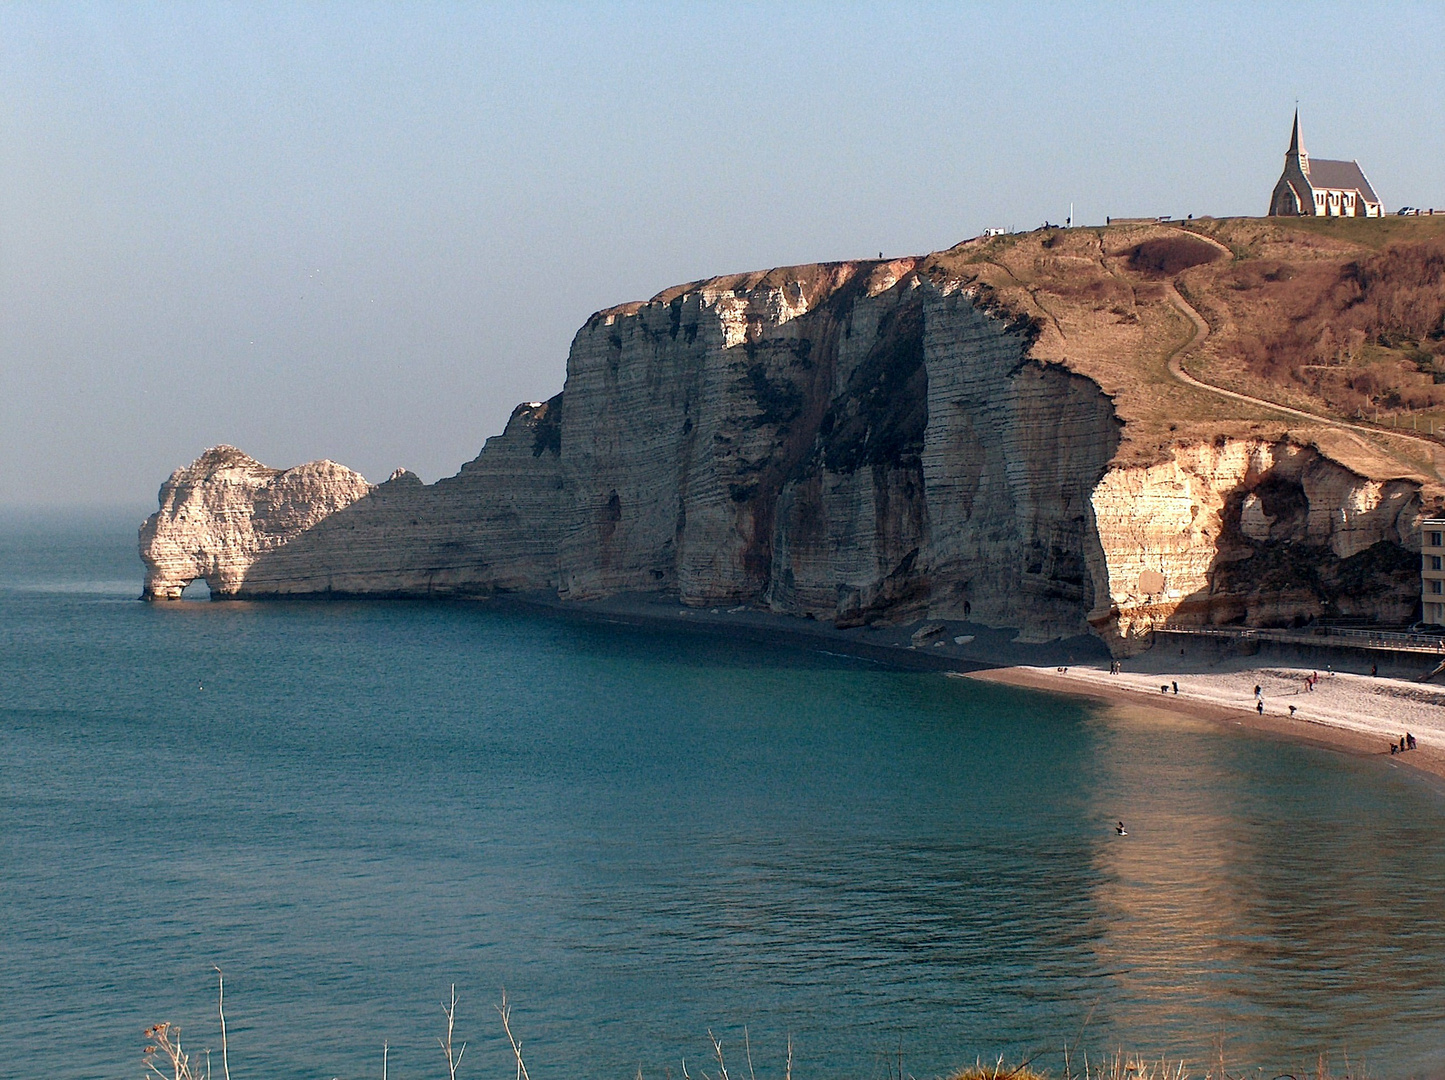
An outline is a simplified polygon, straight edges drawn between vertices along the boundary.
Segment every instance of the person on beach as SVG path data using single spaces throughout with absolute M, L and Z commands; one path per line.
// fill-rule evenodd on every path
M 1413 750 L 1417 748 L 1417 743 L 1413 734 L 1407 732 L 1406 736 L 1407 744 L 1407 749 Z
M 1178 695 L 1179 689 L 1177 681 L 1172 681 L 1172 691 L 1174 695 Z
M 1294 705 L 1289 705 L 1289 714 L 1291 718 L 1294 718 L 1296 711 L 1297 707 Z
M 1392 756 L 1396 755 L 1400 752 L 1400 748 L 1393 740 L 1390 744 L 1390 753 Z
M 1371 677 L 1378 677 L 1378 669 L 1377 664 L 1372 663 L 1371 672 Z
M 1262 716 L 1264 710 L 1264 706 L 1262 700 L 1258 700 L 1256 704 L 1256 709 L 1258 714 Z

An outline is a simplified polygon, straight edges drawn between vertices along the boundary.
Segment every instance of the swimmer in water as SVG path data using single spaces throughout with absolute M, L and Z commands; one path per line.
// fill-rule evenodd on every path
M 1123 821 L 1118 821 L 1116 828 L 1116 833 L 1120 836 L 1126 836 L 1128 835 L 1125 829 Z

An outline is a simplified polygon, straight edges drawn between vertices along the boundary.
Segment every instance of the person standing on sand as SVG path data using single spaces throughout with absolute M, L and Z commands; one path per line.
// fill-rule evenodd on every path
M 1264 706 L 1262 700 L 1258 700 L 1256 704 L 1256 709 L 1258 714 L 1262 716 L 1264 710 Z
M 1177 696 L 1179 692 L 1179 689 L 1177 681 L 1172 681 L 1172 688 L 1173 694 Z

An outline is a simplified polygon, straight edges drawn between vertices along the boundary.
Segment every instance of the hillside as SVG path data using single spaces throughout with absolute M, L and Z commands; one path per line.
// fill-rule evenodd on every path
M 1099 229 L 1052 230 L 969 241 L 928 260 L 942 271 L 986 283 L 1010 309 L 1029 312 L 1041 325 L 1033 357 L 1064 363 L 1101 384 L 1127 426 L 1119 460 L 1146 462 L 1180 438 L 1282 434 L 1327 445 L 1332 455 L 1368 476 L 1409 475 L 1424 483 L 1432 500 L 1445 494 L 1442 476 L 1445 414 L 1445 216 L 1372 219 L 1208 219 L 1164 225 L 1121 224 Z M 1258 405 L 1192 387 L 1168 369 L 1170 360 L 1199 381 L 1262 400 Z M 1308 417 L 1269 408 L 1265 401 L 1313 415 Z
M 427 486 L 406 472 L 375 488 L 330 462 L 272 471 L 234 450 L 213 451 L 172 475 L 141 535 L 149 598 L 167 599 L 201 575 L 217 597 L 465 596 L 544 589 L 567 601 L 652 592 L 694 606 L 744 604 L 847 626 L 931 620 L 1014 629 L 1020 642 L 1096 633 L 1121 654 L 1145 647 L 1160 621 L 1280 626 L 1323 617 L 1400 625 L 1418 612 L 1419 517 L 1445 498 L 1436 371 L 1442 356 L 1442 218 L 1326 222 L 1262 219 L 1135 224 L 981 238 L 929 256 L 786 267 L 689 283 L 594 314 L 574 337 L 563 394 L 516 408 L 509 425 L 455 476 Z

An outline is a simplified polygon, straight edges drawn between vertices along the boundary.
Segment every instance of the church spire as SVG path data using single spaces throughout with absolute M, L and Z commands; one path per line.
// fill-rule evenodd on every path
M 1293 124 L 1291 138 L 1289 148 L 1287 152 L 1287 156 L 1303 155 L 1305 152 L 1302 143 L 1299 121 L 1298 108 L 1296 107 Z

